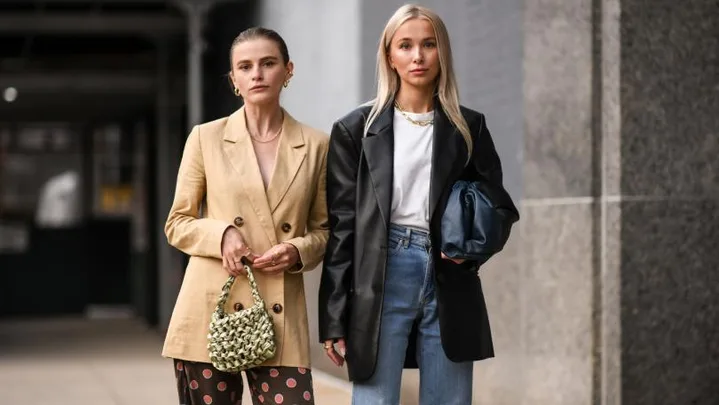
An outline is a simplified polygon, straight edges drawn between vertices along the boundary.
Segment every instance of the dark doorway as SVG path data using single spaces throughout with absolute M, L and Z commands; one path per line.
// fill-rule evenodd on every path
M 183 89 L 185 74 L 186 24 L 183 14 L 168 2 L 162 1 L 4 1 L 0 3 L 0 187 L 0 317 L 72 314 L 141 316 L 151 324 L 157 321 L 157 231 L 155 227 L 153 184 L 158 77 L 164 77 L 173 89 Z M 164 64 L 158 65 L 158 49 L 163 48 Z M 175 90 L 181 98 L 185 91 Z

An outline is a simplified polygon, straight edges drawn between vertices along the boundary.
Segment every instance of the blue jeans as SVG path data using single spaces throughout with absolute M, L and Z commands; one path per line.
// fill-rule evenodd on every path
M 454 363 L 447 358 L 441 344 L 430 239 L 428 233 L 392 225 L 389 234 L 388 259 L 384 287 L 384 294 L 379 337 L 379 348 L 375 372 L 369 380 L 353 384 L 352 405 L 399 405 L 401 378 L 409 336 L 414 321 L 418 322 L 417 350 L 420 378 L 420 405 L 471 405 L 472 399 L 473 362 Z

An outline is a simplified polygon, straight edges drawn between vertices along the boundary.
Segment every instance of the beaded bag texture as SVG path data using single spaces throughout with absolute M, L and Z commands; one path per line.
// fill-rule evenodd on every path
M 266 309 L 264 301 L 261 297 L 250 266 L 245 265 L 244 269 L 250 284 L 254 304 L 250 307 L 234 313 L 227 313 L 224 308 L 232 286 L 235 281 L 235 277 L 231 275 L 224 285 L 211 318 L 208 337 L 208 348 L 210 360 L 214 367 L 221 371 L 235 373 L 258 366 L 275 356 L 276 348 L 274 334 L 273 321 Z

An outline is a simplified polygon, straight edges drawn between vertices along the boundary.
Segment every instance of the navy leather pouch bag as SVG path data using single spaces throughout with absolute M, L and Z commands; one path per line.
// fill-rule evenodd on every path
M 485 182 L 477 181 L 472 182 L 461 180 L 454 184 L 441 220 L 441 250 L 447 257 L 474 261 L 480 266 L 503 249 L 509 237 L 513 224 L 519 220 L 519 214 L 510 196 L 504 189 L 492 186 Z

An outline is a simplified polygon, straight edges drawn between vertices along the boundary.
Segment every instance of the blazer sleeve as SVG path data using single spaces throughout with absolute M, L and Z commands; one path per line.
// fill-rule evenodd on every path
M 486 119 L 483 114 L 479 114 L 479 130 L 474 140 L 473 150 L 471 158 L 471 164 L 474 169 L 475 174 L 479 174 L 483 178 L 495 185 L 503 188 L 503 175 L 501 162 L 486 123 Z M 471 180 L 477 180 L 476 176 Z
M 469 175 L 465 177 L 470 181 L 485 180 L 499 192 L 494 196 L 499 199 L 494 203 L 512 211 L 519 218 L 519 213 L 511 197 L 504 187 L 502 165 L 486 123 L 486 119 L 483 114 L 479 114 L 479 129 L 478 134 L 474 140 L 473 151 L 471 159 L 471 163 L 468 167 Z
M 206 178 L 200 139 L 200 128 L 196 125 L 187 138 L 178 172 L 174 199 L 164 229 L 169 244 L 189 255 L 209 257 L 222 259 L 221 246 L 224 231 L 232 225 L 218 219 L 200 218 L 200 207 L 206 193 Z
M 291 270 L 288 270 L 289 273 L 299 273 L 316 268 L 322 260 L 325 253 L 326 244 L 329 236 L 327 212 L 326 195 L 327 155 L 328 142 L 323 142 L 320 154 L 319 175 L 313 201 L 310 210 L 307 226 L 307 232 L 304 236 L 291 239 L 286 241 L 296 247 L 299 253 L 300 259 L 299 265 Z
M 331 133 L 327 163 L 327 204 L 330 229 L 319 290 L 318 316 L 320 341 L 345 337 L 349 295 L 354 253 L 356 205 L 356 187 L 359 159 L 359 153 L 347 128 L 340 122 L 336 122 L 333 126 Z

